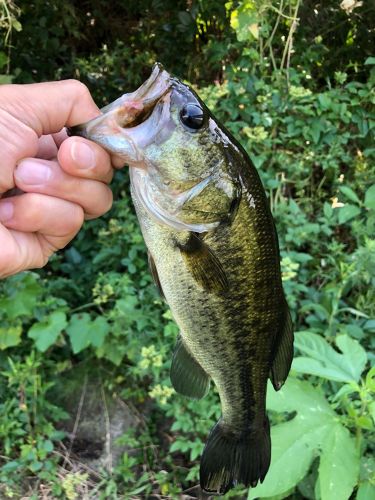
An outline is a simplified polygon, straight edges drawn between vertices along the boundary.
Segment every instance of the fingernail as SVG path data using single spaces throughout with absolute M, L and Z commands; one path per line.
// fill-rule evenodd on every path
M 51 170 L 49 166 L 40 162 L 31 160 L 22 160 L 18 165 L 16 169 L 14 174 L 17 181 L 20 181 L 26 184 L 33 185 L 45 184 L 49 179 L 51 174 Z
M 77 165 L 78 168 L 87 169 L 94 167 L 95 163 L 95 154 L 90 146 L 80 141 L 75 141 L 72 146 L 71 153 L 73 159 Z
M 0 221 L 2 222 L 6 222 L 12 218 L 14 213 L 14 206 L 12 202 L 8 201 L 3 201 L 5 202 L 0 203 Z

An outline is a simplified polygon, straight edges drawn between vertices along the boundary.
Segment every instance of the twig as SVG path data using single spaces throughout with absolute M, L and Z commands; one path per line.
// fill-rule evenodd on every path
M 76 435 L 81 417 L 82 410 L 87 388 L 87 384 L 88 378 L 87 374 L 85 374 L 84 381 L 84 383 L 79 402 L 75 421 L 71 435 L 70 441 L 69 448 L 67 451 L 67 456 L 64 460 L 63 467 L 65 467 L 67 459 L 67 457 L 71 457 L 70 456 Z
M 296 29 L 298 25 L 299 19 L 297 16 L 300 5 L 300 0 L 298 0 L 294 12 L 293 17 L 293 21 L 289 31 L 285 46 L 283 53 L 281 62 L 280 66 L 280 70 L 284 69 L 285 60 L 287 63 L 286 67 L 287 71 L 287 85 L 289 88 L 289 73 L 290 59 L 293 43 L 293 36 Z
M 111 445 L 110 420 L 108 408 L 105 395 L 103 383 L 101 381 L 101 391 L 104 408 L 104 412 L 106 428 L 106 438 L 105 442 L 106 452 L 108 459 L 108 471 L 112 476 L 113 462 L 112 460 Z

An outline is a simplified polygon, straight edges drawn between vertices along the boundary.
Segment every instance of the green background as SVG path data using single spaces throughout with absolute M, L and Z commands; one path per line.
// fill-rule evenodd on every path
M 375 167 L 375 90 L 375 9 L 371 0 L 360 2 L 298 0 L 194 1 L 17 1 L 0 1 L 1 18 L 0 83 L 25 83 L 76 77 L 87 84 L 99 107 L 136 88 L 149 74 L 152 63 L 160 60 L 171 73 L 192 84 L 216 115 L 242 143 L 260 172 L 278 228 L 284 285 L 296 328 L 295 357 L 289 380 L 279 394 L 269 389 L 268 406 L 272 423 L 272 465 L 264 483 L 251 491 L 238 487 L 225 498 L 280 498 L 336 500 L 375 498 L 374 428 L 375 406 L 374 332 L 375 328 Z M 145 249 L 129 195 L 127 169 L 117 173 L 113 186 L 115 205 L 103 219 L 89 222 L 70 245 L 51 259 L 46 269 L 15 276 L 0 282 L 0 498 L 93 498 L 106 499 L 149 498 L 151 494 L 180 499 L 182 492 L 197 498 L 199 460 L 208 432 L 221 413 L 215 390 L 202 401 L 189 401 L 173 392 L 168 374 L 177 328 L 155 289 L 148 271 Z M 130 448 L 118 461 L 93 472 L 84 467 L 61 423 L 70 416 L 64 401 L 73 392 L 80 394 L 92 380 L 106 400 L 125 400 L 142 423 L 118 439 Z

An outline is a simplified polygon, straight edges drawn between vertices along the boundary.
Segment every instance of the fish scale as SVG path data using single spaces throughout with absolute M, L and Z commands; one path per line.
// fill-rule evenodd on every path
M 266 414 L 266 394 L 268 377 L 276 390 L 280 389 L 288 374 L 293 356 L 293 333 L 290 315 L 282 287 L 277 236 L 267 199 L 257 171 L 244 150 L 211 113 L 193 90 L 168 74 L 160 65 L 156 65 L 149 79 L 136 91 L 124 95 L 105 108 L 102 115 L 87 123 L 70 129 L 70 134 L 83 136 L 100 144 L 113 154 L 120 155 L 131 168 L 131 194 L 149 254 L 150 268 L 156 284 L 165 298 L 181 331 L 172 359 L 171 380 L 175 390 L 189 397 L 200 398 L 206 395 L 211 379 L 218 389 L 222 412 L 221 418 L 211 431 L 201 458 L 200 481 L 202 490 L 212 494 L 223 494 L 239 482 L 251 487 L 264 479 L 269 467 L 271 452 L 269 421 Z
M 172 242 L 165 248 L 165 241 L 173 242 L 177 235 L 172 231 L 155 223 L 133 194 L 133 199 L 146 244 L 155 259 L 164 294 L 192 354 L 218 387 L 223 410 L 223 419 L 232 423 L 234 427 L 240 428 L 259 413 L 258 419 L 264 417 L 266 384 L 270 366 L 270 349 L 264 341 L 264 335 L 273 336 L 268 324 L 278 324 L 278 308 L 280 299 L 273 293 L 279 282 L 269 283 L 265 291 L 266 298 L 274 303 L 275 314 L 271 316 L 268 304 L 266 318 L 259 318 L 260 312 L 254 313 L 254 309 L 259 309 L 259 288 L 253 280 L 254 275 L 261 273 L 261 282 L 264 283 L 264 266 L 253 270 L 248 275 L 236 280 L 236 272 L 229 271 L 249 267 L 253 259 L 252 248 L 259 245 L 257 238 L 250 238 L 249 223 L 254 212 L 245 202 L 241 203 L 235 222 L 231 228 L 223 228 L 223 234 L 218 230 L 213 238 L 207 237 L 206 242 L 218 257 L 228 276 L 233 276 L 233 285 L 223 297 L 211 297 L 198 287 L 177 251 Z M 247 358 L 257 363 L 255 376 L 250 367 L 244 374 L 241 382 L 238 371 L 243 359 Z M 268 259 L 264 259 L 270 280 L 275 280 L 279 264 L 273 260 L 274 270 L 268 264 Z M 254 379 L 259 379 L 256 388 L 256 398 L 252 387 L 255 383 Z M 263 326 L 262 330 L 254 325 L 258 320 Z M 273 243 L 267 232 L 261 234 L 271 240 L 268 245 Z M 262 243 L 259 251 L 264 255 L 261 249 L 268 244 Z M 223 369 L 228 360 L 230 367 Z M 179 272 L 179 282 L 174 278 Z M 228 241 L 228 237 L 233 240 L 234 244 Z M 265 366 L 261 369 L 262 359 Z M 251 293 L 253 287 L 257 293 Z M 227 332 L 231 332 L 230 341 Z M 243 244 L 239 245 L 241 239 Z

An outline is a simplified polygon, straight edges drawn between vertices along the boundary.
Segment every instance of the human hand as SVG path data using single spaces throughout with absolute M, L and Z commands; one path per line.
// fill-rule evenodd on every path
M 99 111 L 86 87 L 77 80 L 62 81 L 27 85 L 5 85 L 0 87 L 0 135 L 1 153 L 0 178 L 0 278 L 25 270 L 44 266 L 53 252 L 66 246 L 82 226 L 84 220 L 100 216 L 112 206 L 112 193 L 106 184 L 111 181 L 113 173 L 110 156 L 99 146 L 85 139 L 77 137 L 68 138 L 63 128 L 87 121 L 98 115 Z M 9 197 L 5 194 L 14 187 L 22 191 L 19 195 Z

